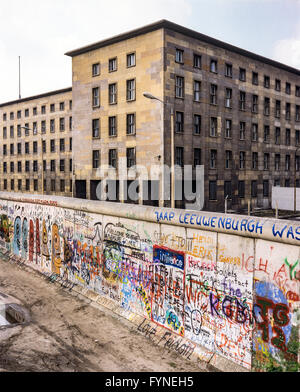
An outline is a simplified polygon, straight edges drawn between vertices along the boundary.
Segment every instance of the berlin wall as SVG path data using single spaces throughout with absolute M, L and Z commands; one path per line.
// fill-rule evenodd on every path
M 46 274 L 54 273 L 73 283 L 87 288 L 113 301 L 124 309 L 144 317 L 143 325 L 150 321 L 190 343 L 189 349 L 194 350 L 198 347 L 202 347 L 211 354 L 217 354 L 251 371 L 299 371 L 299 345 L 300 225 L 295 222 L 246 216 L 169 209 L 58 197 L 19 194 L 0 192 L 0 246 L 25 260 L 26 264 Z

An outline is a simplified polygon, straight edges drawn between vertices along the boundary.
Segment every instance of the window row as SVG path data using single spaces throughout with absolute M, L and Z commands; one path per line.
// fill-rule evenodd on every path
M 133 52 L 126 55 L 126 63 L 127 69 L 136 65 L 136 56 L 135 52 Z M 108 60 L 108 68 L 109 72 L 113 72 L 117 71 L 118 67 L 118 61 L 117 57 L 113 57 Z M 101 72 L 101 66 L 100 61 L 96 63 L 92 64 L 92 77 L 99 76 Z
M 126 115 L 126 134 L 129 135 L 135 135 L 136 131 L 136 117 L 135 113 L 130 113 Z M 112 116 L 108 117 L 108 135 L 111 137 L 116 137 L 118 133 L 118 129 L 117 116 Z M 92 120 L 92 137 L 95 138 L 100 138 L 100 119 L 97 118 Z
M 59 187 L 57 187 L 57 180 L 51 178 L 50 183 L 50 191 L 53 192 L 57 191 L 64 192 L 65 192 L 66 188 L 66 180 L 64 179 L 60 179 L 59 182 Z M 39 184 L 39 180 L 37 179 L 33 179 L 32 181 L 29 179 L 25 179 L 25 190 L 28 191 L 32 190 L 34 191 L 38 191 Z M 17 191 L 22 191 L 24 190 L 23 186 L 23 182 L 22 179 L 17 179 L 17 183 L 15 188 L 15 180 L 11 178 L 10 183 L 10 190 L 12 191 L 19 190 Z M 44 179 L 43 188 L 44 192 L 48 192 L 48 188 L 47 186 L 48 182 L 47 179 Z M 4 190 L 8 190 L 8 183 L 7 179 L 3 179 L 3 188 Z M 72 180 L 70 180 L 69 185 L 69 192 L 73 191 L 72 190 Z M 33 189 L 31 189 L 31 183 L 33 183 Z
M 31 128 L 28 122 L 23 127 L 19 124 L 17 125 L 16 130 L 17 138 L 22 137 L 22 130 L 24 130 L 24 135 L 29 136 L 32 132 L 32 135 L 36 135 L 41 133 L 45 134 L 47 130 L 46 124 L 47 125 L 44 119 L 40 124 L 40 130 L 37 122 L 33 122 Z M 58 124 L 59 128 L 59 131 L 66 131 L 66 123 L 65 118 L 59 118 Z M 48 125 L 51 133 L 54 133 L 56 130 L 56 123 L 55 119 L 51 119 Z M 9 134 L 10 138 L 15 138 L 15 128 L 13 125 L 9 127 Z M 8 135 L 8 130 L 6 126 L 4 126 L 2 132 L 3 139 L 7 139 Z M 69 117 L 68 126 L 69 131 L 72 131 L 72 117 Z
M 134 101 L 136 98 L 136 81 L 135 79 L 131 79 L 126 81 L 126 100 L 127 102 Z M 108 86 L 108 102 L 111 106 L 118 103 L 118 88 L 117 83 L 110 83 Z M 92 89 L 92 104 L 93 108 L 96 108 L 100 106 L 100 87 L 95 87 L 93 88 Z
M 126 155 L 127 169 L 136 165 L 136 149 L 133 147 L 129 147 L 131 148 L 126 148 Z M 116 149 L 109 149 L 108 152 L 108 164 L 113 168 L 117 168 L 118 162 L 118 150 Z M 93 169 L 96 169 L 100 167 L 100 150 L 93 150 L 92 153 L 92 165 Z
M 59 145 L 58 147 L 60 152 L 65 152 L 66 150 L 66 145 L 65 140 L 66 139 L 63 138 L 59 139 Z M 49 149 L 51 153 L 57 152 L 56 151 L 57 147 L 55 139 L 51 139 L 49 142 Z M 32 153 L 37 155 L 38 151 L 38 142 L 33 140 L 32 145 Z M 26 154 L 31 154 L 30 145 L 32 143 L 26 142 L 25 141 L 24 146 L 24 153 Z M 22 143 L 17 143 L 16 148 L 17 146 L 16 154 L 18 155 L 22 155 Z M 46 140 L 42 140 L 42 153 L 46 153 L 47 151 L 47 144 Z M 14 144 L 10 144 L 10 150 L 9 148 L 10 155 L 14 155 L 15 153 L 15 146 Z M 7 145 L 5 143 L 3 146 L 3 156 L 6 156 L 8 153 Z M 69 151 L 72 151 L 72 138 L 69 138 Z
M 51 113 L 55 112 L 57 108 L 55 103 L 51 103 L 53 104 L 49 104 L 49 110 Z M 59 111 L 64 111 L 65 109 L 65 102 L 60 102 L 58 105 Z M 46 114 L 47 109 L 46 105 L 42 105 L 40 108 L 40 114 Z M 39 114 L 39 111 L 37 106 L 32 108 L 32 115 L 35 116 Z M 30 115 L 30 110 L 31 109 L 28 108 L 24 109 L 24 117 L 29 117 Z M 21 120 L 22 116 L 22 110 L 18 110 L 16 113 L 16 118 Z M 15 117 L 15 112 L 10 112 L 9 115 L 9 119 L 14 121 Z M 3 121 L 7 121 L 7 113 L 3 113 Z M 72 100 L 69 100 L 69 110 L 72 110 Z
M 24 171 L 26 172 L 30 172 L 31 171 L 31 167 L 32 165 L 32 170 L 33 172 L 37 172 L 39 171 L 38 167 L 40 162 L 38 160 L 35 160 L 31 161 L 25 161 L 24 167 Z M 10 169 L 10 173 L 15 173 L 15 171 L 19 173 L 22 173 L 23 169 L 22 161 L 18 161 L 17 163 L 16 161 L 16 168 L 15 166 L 15 162 L 10 162 L 9 169 Z M 66 160 L 64 159 L 60 159 L 59 162 L 59 171 L 61 172 L 65 172 L 66 170 Z M 50 164 L 49 169 L 52 173 L 56 171 L 56 160 L 49 160 Z M 8 173 L 8 164 L 7 162 L 3 162 L 3 173 Z M 47 171 L 47 161 L 43 159 L 43 171 Z M 69 159 L 69 171 L 72 172 L 72 159 Z
M 224 76 L 230 78 L 237 77 L 240 81 L 247 82 L 247 71 L 244 67 L 240 67 L 236 70 L 237 72 L 235 76 L 233 72 L 234 68 L 231 62 L 225 62 L 224 69 L 223 67 Z M 217 58 L 210 58 L 209 63 L 209 71 L 216 74 L 220 72 L 220 66 Z M 193 67 L 197 69 L 202 69 L 202 55 L 200 54 L 193 53 Z M 175 55 L 175 62 L 182 64 L 184 64 L 184 50 L 177 48 Z M 258 72 L 251 71 L 251 80 L 253 85 L 259 85 L 259 76 Z M 271 79 L 269 75 L 263 75 L 263 85 L 266 89 L 271 87 Z M 277 92 L 282 90 L 281 81 L 280 79 L 274 79 L 274 88 Z M 284 90 L 286 94 L 290 95 L 292 90 L 291 87 L 291 83 L 285 81 L 285 88 Z M 295 84 L 295 96 L 300 97 L 300 86 Z

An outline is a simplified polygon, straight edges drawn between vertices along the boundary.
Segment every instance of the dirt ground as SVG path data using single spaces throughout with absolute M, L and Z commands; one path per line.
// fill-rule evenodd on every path
M 23 268 L 0 258 L 0 292 L 16 297 L 30 312 L 32 321 L 28 324 L 0 330 L 0 371 L 13 372 L 105 372 L 204 372 L 208 371 L 204 365 L 190 362 L 177 354 L 167 352 L 161 347 L 154 346 L 147 338 L 139 334 L 133 324 L 104 308 L 99 309 L 93 307 L 86 301 L 75 297 L 57 285 L 52 284 L 39 274 L 35 272 L 27 271 Z

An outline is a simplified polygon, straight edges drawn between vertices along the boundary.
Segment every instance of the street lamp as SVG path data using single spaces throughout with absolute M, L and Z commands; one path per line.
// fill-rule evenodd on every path
M 171 208 L 175 208 L 175 190 L 174 171 L 174 111 L 172 105 L 171 108 Z M 143 95 L 146 98 L 159 101 L 160 102 L 165 106 L 168 104 L 159 98 L 154 96 L 150 93 L 148 92 L 144 92 Z M 163 131 L 162 141 L 163 145 L 162 146 L 164 150 L 164 133 Z M 162 162 L 162 166 L 164 163 L 164 155 L 163 153 Z M 164 123 L 164 114 L 163 116 L 163 125 Z M 162 129 L 164 130 L 164 124 Z M 163 181 L 161 182 L 164 182 L 164 178 L 163 176 Z
M 32 132 L 36 132 L 34 133 L 37 134 L 41 136 L 41 154 L 42 166 L 41 164 L 42 172 L 42 195 L 44 195 L 44 175 L 43 152 L 43 141 L 42 134 L 35 129 L 36 130 Z M 26 130 L 31 131 L 32 129 L 28 127 L 23 127 L 25 126 L 21 127 L 22 128 Z
M 296 213 L 296 175 L 297 169 L 296 160 L 297 154 L 296 156 L 298 149 L 299 151 L 300 146 L 296 148 L 295 152 L 295 156 L 294 173 L 294 213 Z

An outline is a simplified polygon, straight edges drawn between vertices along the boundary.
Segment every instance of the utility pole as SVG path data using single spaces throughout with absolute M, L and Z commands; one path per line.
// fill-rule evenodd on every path
M 21 69 L 20 62 L 20 55 L 19 57 L 19 99 L 21 99 L 21 76 L 20 67 Z

